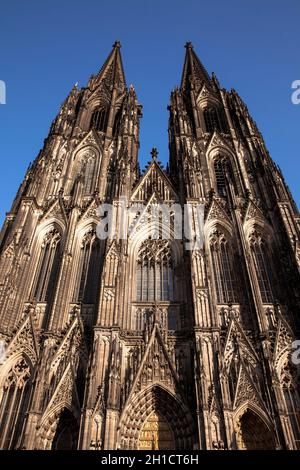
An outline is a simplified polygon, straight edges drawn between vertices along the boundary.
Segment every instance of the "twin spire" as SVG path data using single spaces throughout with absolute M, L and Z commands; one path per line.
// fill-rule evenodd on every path
M 211 87 L 211 80 L 207 71 L 194 51 L 193 46 L 191 42 L 187 42 L 185 46 L 186 52 L 181 83 L 181 89 L 184 91 L 188 91 L 191 87 L 192 82 L 196 86 L 200 86 L 205 82 L 207 86 Z M 117 85 L 119 89 L 126 89 L 126 82 L 124 70 L 120 51 L 121 45 L 120 41 L 117 41 L 113 44 L 113 48 L 111 52 L 96 77 L 96 81 L 99 83 L 100 81 L 105 80 L 112 85 Z
M 126 80 L 120 51 L 121 45 L 120 41 L 116 41 L 113 45 L 112 50 L 97 75 L 92 77 L 89 83 L 90 89 L 95 90 L 101 83 L 105 83 L 105 86 L 111 90 L 116 89 L 118 94 L 123 94 L 126 90 Z M 186 52 L 181 83 L 181 90 L 184 92 L 189 92 L 191 88 L 201 88 L 204 82 L 208 88 L 211 88 L 211 80 L 207 71 L 194 51 L 193 46 L 191 42 L 187 42 L 185 46 Z M 157 161 L 157 151 L 155 147 L 151 152 L 152 160 Z M 131 85 L 130 90 L 134 89 Z

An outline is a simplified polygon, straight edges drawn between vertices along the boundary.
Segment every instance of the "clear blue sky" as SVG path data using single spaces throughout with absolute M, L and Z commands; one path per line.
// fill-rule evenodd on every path
M 144 106 L 140 137 L 141 141 L 140 158 L 142 166 L 148 159 L 152 146 L 158 146 L 160 158 L 165 164 L 168 158 L 167 126 L 168 114 L 166 109 L 171 89 L 180 83 L 186 41 L 192 41 L 196 51 L 209 72 L 214 71 L 225 88 L 235 87 L 246 103 L 264 136 L 272 157 L 280 166 L 298 204 L 300 200 L 299 175 L 299 146 L 300 106 L 291 104 L 291 83 L 300 78 L 299 38 L 300 34 L 300 4 L 299 0 L 177 0 L 42 0 L 21 1 L 12 0 L 1 4 L 0 55 L 0 79 L 7 83 L 7 105 L 0 105 L 0 150 L 1 164 L 0 187 L 0 223 L 8 210 L 28 165 L 36 156 L 48 132 L 49 126 L 65 97 L 75 82 L 84 87 L 90 75 L 98 71 L 111 49 L 116 38 L 122 42 L 122 55 L 128 84 L 134 83 L 140 101 Z

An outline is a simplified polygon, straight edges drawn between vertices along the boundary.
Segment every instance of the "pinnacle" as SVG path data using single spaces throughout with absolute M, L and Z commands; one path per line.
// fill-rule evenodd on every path
M 188 41 L 187 43 L 186 41 L 185 48 L 188 49 L 193 49 L 193 45 L 192 42 Z
M 121 44 L 120 41 L 115 41 L 112 47 L 115 48 L 119 48 L 117 49 L 121 48 Z

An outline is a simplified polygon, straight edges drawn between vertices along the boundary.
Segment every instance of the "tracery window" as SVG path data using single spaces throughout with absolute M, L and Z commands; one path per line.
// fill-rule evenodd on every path
M 232 259 L 228 243 L 223 233 L 215 231 L 210 240 L 210 245 L 213 269 L 217 298 L 217 302 L 226 304 L 236 302 L 236 290 L 235 286 L 236 282 L 232 264 Z
M 57 276 L 59 264 L 59 251 L 61 236 L 59 232 L 55 229 L 54 229 L 47 233 L 42 242 L 40 255 L 38 263 L 37 273 L 35 279 L 33 291 L 33 297 L 38 301 L 45 302 L 49 301 Z
M 97 295 L 97 291 L 100 269 L 100 248 L 99 241 L 94 231 L 92 230 L 86 234 L 82 241 L 80 249 L 80 255 L 78 271 L 79 275 L 75 293 L 75 302 L 82 302 L 87 304 L 91 304 L 95 303 Z
M 165 240 L 146 240 L 142 245 L 139 252 L 137 266 L 137 301 L 173 301 L 173 296 L 174 277 L 173 270 L 173 263 L 171 247 L 169 242 Z
M 281 374 L 280 381 L 285 402 L 287 414 L 290 420 L 295 442 L 298 443 L 298 450 L 300 447 L 300 403 L 299 394 L 297 390 L 297 371 L 295 366 L 288 361 L 287 361 L 281 370 Z
M 206 131 L 210 133 L 215 131 L 213 130 L 218 130 L 219 132 L 223 132 L 222 126 L 223 128 L 218 111 L 213 107 L 206 107 L 203 112 L 204 120 L 205 121 Z
M 255 231 L 251 234 L 250 240 L 250 244 L 252 256 L 253 261 L 259 286 L 262 302 L 268 303 L 272 302 L 273 298 L 271 286 L 270 274 L 270 266 L 267 254 L 265 243 L 260 234 Z
M 225 162 L 220 159 L 216 159 L 214 162 L 214 168 L 215 174 L 216 184 L 218 195 L 222 197 L 226 197 L 227 193 L 226 186 L 227 186 L 226 181 Z
M 94 110 L 91 120 L 91 128 L 93 128 L 98 131 L 105 132 L 106 132 L 107 127 L 108 123 L 109 111 L 109 107 L 105 106 L 104 107 L 100 107 Z
M 20 440 L 24 419 L 28 404 L 29 394 L 30 368 L 26 361 L 23 358 L 13 366 L 9 372 L 3 387 L 3 391 L 0 406 L 0 449 L 14 449 L 20 445 Z

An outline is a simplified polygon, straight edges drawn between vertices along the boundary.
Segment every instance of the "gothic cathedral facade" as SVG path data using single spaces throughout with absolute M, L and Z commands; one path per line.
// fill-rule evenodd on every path
M 299 330 L 300 216 L 280 170 L 268 153 L 261 134 L 236 90 L 227 91 L 221 87 L 215 75 L 209 76 L 190 43 L 187 43 L 181 86 L 172 91 L 169 108 L 169 165 L 163 168 L 154 149 L 147 168 L 141 173 L 138 166 L 139 128 L 142 109 L 133 86 L 126 86 L 119 45 L 117 41 L 99 73 L 92 76 L 84 89 L 74 86 L 53 122 L 43 148 L 28 170 L 4 223 L 0 239 L 0 449 L 186 449 L 300 449 L 298 365 L 293 360 L 293 345 Z M 166 207 L 189 205 L 191 233 L 199 227 L 197 206 L 204 206 L 203 245 L 187 250 L 186 236 L 177 239 L 171 222 L 168 237 L 164 217 L 154 217 L 151 208 L 162 204 Z M 112 236 L 102 239 L 96 233 L 102 218 L 98 208 L 104 203 L 112 206 L 117 231 L 130 227 L 127 237 Z M 127 209 L 140 204 L 141 211 L 124 216 L 124 200 Z

